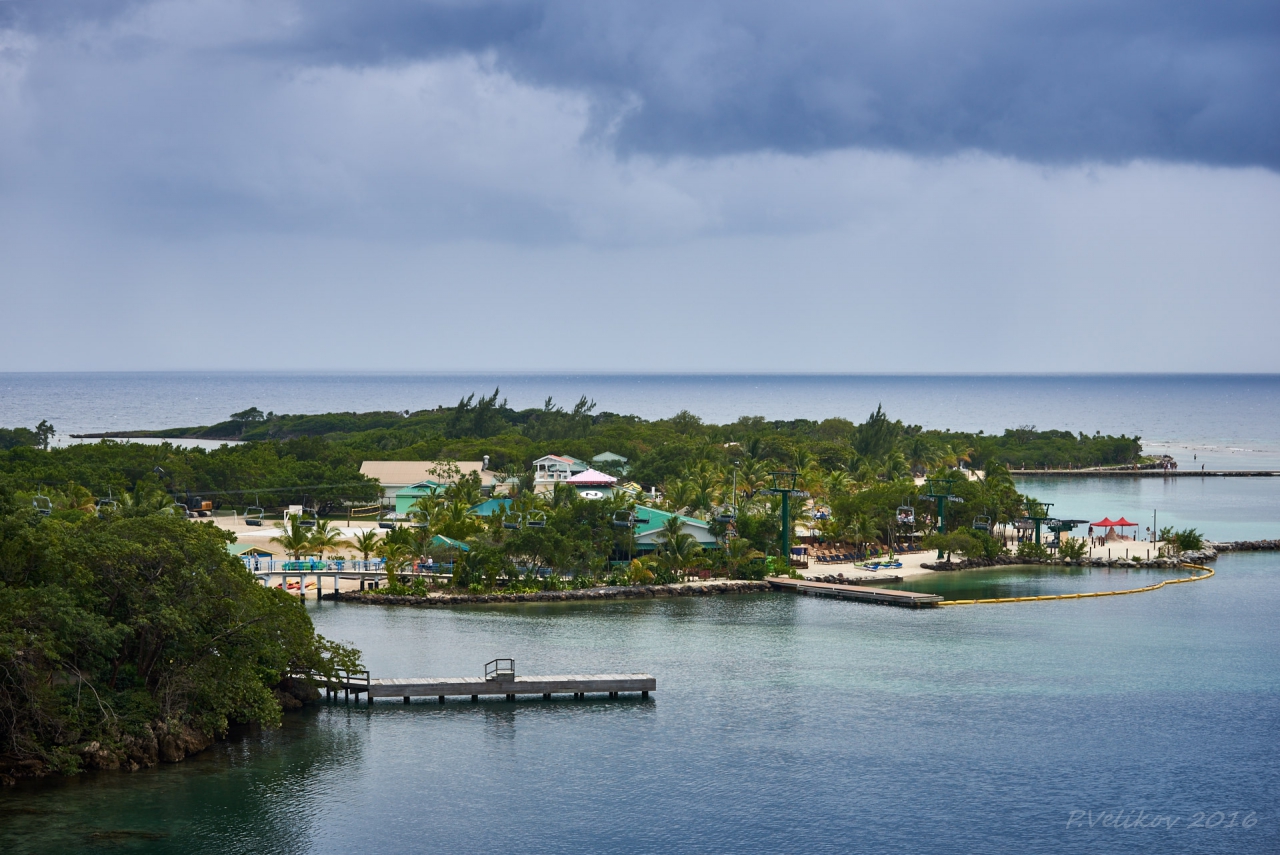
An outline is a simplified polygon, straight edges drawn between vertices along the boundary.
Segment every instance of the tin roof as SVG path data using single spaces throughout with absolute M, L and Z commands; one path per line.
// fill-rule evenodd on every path
M 498 477 L 497 473 L 484 469 L 483 461 L 363 461 L 360 468 L 361 474 L 379 481 L 384 487 L 407 486 L 431 480 L 440 483 L 450 483 L 443 475 L 443 468 L 455 465 L 463 476 L 475 472 L 480 475 L 482 485 L 492 485 Z

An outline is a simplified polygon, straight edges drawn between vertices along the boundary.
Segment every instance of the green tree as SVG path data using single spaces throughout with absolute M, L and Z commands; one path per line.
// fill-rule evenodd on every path
M 328 520 L 318 520 L 308 539 L 308 548 L 323 559 L 326 553 L 335 552 L 346 544 L 339 530 L 332 527 Z
M 379 531 L 375 528 L 370 528 L 346 542 L 348 546 L 358 552 L 364 561 L 368 561 L 371 554 L 376 552 L 380 540 Z
M 276 528 L 279 533 L 271 538 L 271 542 L 280 546 L 292 559 L 297 560 L 311 548 L 312 541 L 310 531 L 300 525 L 299 520 L 295 517 L 290 517 L 287 525 L 283 522 L 277 523 Z
M 9 758 L 67 772 L 77 771 L 83 761 L 74 746 L 92 741 L 121 762 L 149 729 L 186 727 L 209 736 L 223 733 L 232 722 L 278 723 L 281 709 L 272 689 L 289 673 L 312 672 L 333 676 L 341 668 L 358 668 L 358 653 L 317 637 L 304 608 L 284 591 L 262 587 L 226 549 L 230 535 L 215 527 L 171 516 L 83 518 L 76 522 L 35 518 L 34 510 L 18 509 L 0 489 L 0 739 Z

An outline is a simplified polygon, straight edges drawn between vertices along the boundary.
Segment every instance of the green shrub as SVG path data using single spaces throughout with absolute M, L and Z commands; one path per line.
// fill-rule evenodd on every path
M 1018 558 L 1028 559 L 1043 560 L 1048 558 L 1049 554 L 1043 545 L 1030 541 L 1019 544 L 1016 554 Z
M 1173 536 L 1173 540 L 1176 544 L 1179 551 L 1196 551 L 1203 548 L 1203 538 L 1201 534 L 1193 528 L 1189 528 L 1176 532 Z
M 1085 539 L 1068 537 L 1063 538 L 1058 549 L 1058 553 L 1059 557 L 1065 560 L 1081 560 L 1087 555 L 1087 545 Z

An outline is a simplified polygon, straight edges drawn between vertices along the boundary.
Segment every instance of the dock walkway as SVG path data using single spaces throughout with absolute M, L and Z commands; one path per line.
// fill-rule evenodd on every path
M 475 702 L 482 696 L 502 696 L 513 702 L 518 695 L 540 695 L 548 701 L 556 694 L 571 695 L 579 701 L 589 694 L 605 694 L 616 699 L 620 693 L 638 693 L 643 699 L 656 689 L 656 678 L 648 674 L 547 675 L 513 676 L 509 679 L 489 679 L 476 677 L 422 678 L 370 678 L 366 672 L 326 684 L 326 696 L 335 697 L 340 690 L 347 698 L 354 694 L 358 702 L 362 693 L 371 704 L 375 698 L 402 698 L 407 705 L 413 697 L 435 697 L 442 705 L 448 697 L 463 697 Z
M 858 601 L 912 608 L 932 607 L 942 602 L 944 598 L 938 595 L 851 585 L 835 584 L 793 579 L 785 577 L 768 577 L 765 581 L 778 590 L 792 590 L 802 594 L 833 597 Z

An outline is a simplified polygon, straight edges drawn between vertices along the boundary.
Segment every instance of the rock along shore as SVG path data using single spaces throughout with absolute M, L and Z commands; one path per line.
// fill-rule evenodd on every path
M 1280 550 L 1280 539 L 1275 540 L 1241 541 L 1217 543 L 1206 542 L 1206 546 L 1218 552 L 1253 551 L 1269 551 Z
M 663 585 L 613 586 L 563 591 L 547 591 L 520 593 L 468 594 L 392 595 L 381 594 L 376 591 L 355 591 L 324 594 L 324 600 L 381 605 L 446 606 L 470 604 L 585 601 L 732 594 L 770 591 L 771 587 L 767 582 L 746 580 L 725 580 Z

